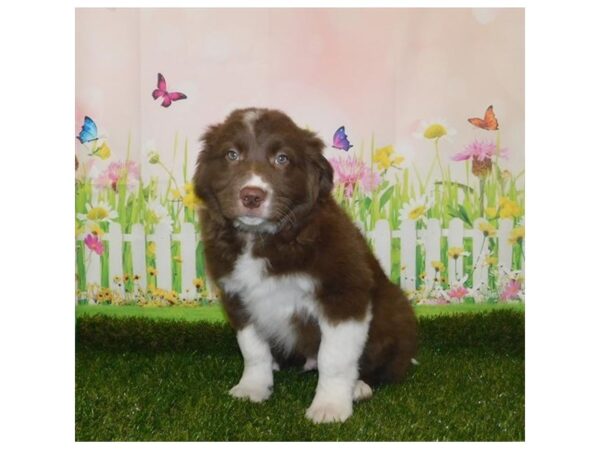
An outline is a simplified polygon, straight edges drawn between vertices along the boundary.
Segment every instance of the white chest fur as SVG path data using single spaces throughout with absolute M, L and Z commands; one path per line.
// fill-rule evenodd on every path
M 291 352 L 295 345 L 297 337 L 295 331 L 291 325 L 291 318 L 295 315 L 303 315 L 316 317 L 318 313 L 316 303 L 314 299 L 315 281 L 312 277 L 304 274 L 299 274 L 280 276 L 272 276 L 267 273 L 266 266 L 267 260 L 252 257 L 252 243 L 249 242 L 244 252 L 239 257 L 232 272 L 219 280 L 223 290 L 229 294 L 235 294 L 239 296 L 259 334 L 273 343 L 286 353 Z

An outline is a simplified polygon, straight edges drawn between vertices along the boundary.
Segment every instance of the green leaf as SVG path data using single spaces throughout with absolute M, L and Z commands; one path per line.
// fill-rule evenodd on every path
M 381 195 L 380 200 L 380 208 L 383 208 L 388 200 L 389 200 L 393 192 L 394 188 L 394 186 L 391 186 Z

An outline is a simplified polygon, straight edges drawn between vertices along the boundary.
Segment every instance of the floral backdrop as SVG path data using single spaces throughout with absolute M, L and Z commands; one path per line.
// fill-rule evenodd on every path
M 76 295 L 79 302 L 164 306 L 178 304 L 194 305 L 214 301 L 214 290 L 205 277 L 201 241 L 184 245 L 174 237 L 185 233 L 189 223 L 198 231 L 197 209 L 202 206 L 190 183 L 203 130 L 236 107 L 255 106 L 280 108 L 299 124 L 317 132 L 329 145 L 325 153 L 335 170 L 335 197 L 370 239 L 381 220 L 394 231 L 411 221 L 419 232 L 415 250 L 415 276 L 407 285 L 406 265 L 401 256 L 402 240 L 392 233 L 390 278 L 404 287 L 414 303 L 500 302 L 524 301 L 525 226 L 524 221 L 524 12 L 520 9 L 112 9 L 78 9 L 76 13 L 76 110 L 75 125 L 76 185 Z M 447 233 L 441 238 L 439 260 L 426 259 L 423 235 L 434 218 L 444 231 L 458 218 L 466 230 L 478 231 L 484 240 L 474 248 L 474 239 L 465 237 L 461 245 L 450 245 Z M 499 264 L 500 228 L 510 226 L 506 239 L 512 253 L 508 264 Z M 143 234 L 143 265 L 136 257 L 135 233 Z M 163 258 L 161 232 L 168 233 L 168 266 L 157 259 Z M 473 272 L 485 268 L 485 283 L 475 286 Z M 186 269 L 189 244 L 193 246 L 193 272 Z M 170 274 L 167 284 L 160 277 L 166 266 Z M 120 269 L 115 274 L 115 256 Z

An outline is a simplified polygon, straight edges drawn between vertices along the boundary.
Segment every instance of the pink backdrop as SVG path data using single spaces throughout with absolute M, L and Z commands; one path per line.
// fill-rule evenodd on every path
M 124 156 L 127 140 L 131 133 L 133 156 L 150 148 L 171 154 L 175 133 L 190 140 L 190 150 L 197 150 L 196 140 L 208 124 L 221 120 L 232 108 L 252 105 L 281 108 L 300 124 L 317 131 L 328 142 L 336 128 L 343 124 L 356 149 L 370 147 L 372 133 L 377 146 L 393 144 L 397 151 L 424 171 L 431 156 L 431 145 L 412 136 L 420 119 L 444 118 L 457 132 L 452 151 L 447 147 L 441 155 L 445 161 L 478 133 L 465 118 L 482 114 L 486 106 L 492 103 L 501 122 L 502 144 L 512 152 L 506 166 L 515 171 L 522 169 L 524 137 L 524 13 L 522 9 L 477 10 L 469 9 L 77 9 L 76 63 L 77 132 L 84 114 L 93 117 L 104 135 L 109 136 L 114 154 Z M 189 98 L 165 110 L 150 95 L 156 84 L 156 72 L 164 73 L 169 87 L 186 93 Z M 144 166 L 142 173 L 160 175 L 153 167 Z

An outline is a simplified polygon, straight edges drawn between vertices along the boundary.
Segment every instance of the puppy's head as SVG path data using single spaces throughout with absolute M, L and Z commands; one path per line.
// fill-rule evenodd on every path
M 194 180 L 195 192 L 205 203 L 212 217 L 224 221 L 230 221 L 237 227 L 247 231 L 275 233 L 287 225 L 293 225 L 309 213 L 319 200 L 330 195 L 333 185 L 333 169 L 322 153 L 325 144 L 312 132 L 300 128 L 285 114 L 276 110 L 250 108 L 233 111 L 222 123 L 210 127 L 202 137 L 203 147 L 199 155 Z

